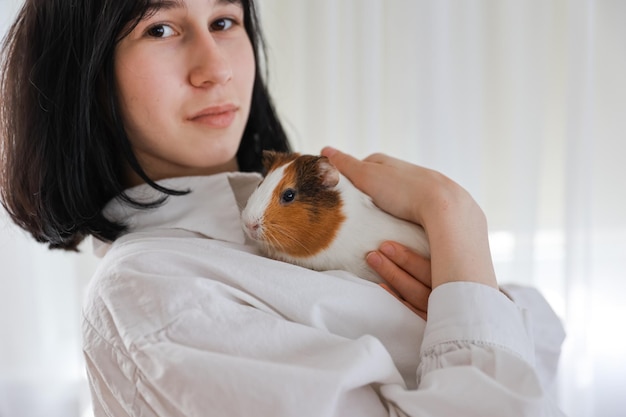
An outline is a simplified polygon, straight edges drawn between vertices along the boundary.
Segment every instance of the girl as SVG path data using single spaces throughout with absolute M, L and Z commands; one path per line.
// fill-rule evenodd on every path
M 560 323 L 549 311 L 539 318 L 542 327 L 531 327 L 531 315 L 546 310 L 542 299 L 535 299 L 531 311 L 515 304 L 499 290 L 490 257 L 485 216 L 469 194 L 444 175 L 378 154 L 360 161 L 328 147 L 322 152 L 382 208 L 425 227 L 433 256 L 429 261 L 390 241 L 366 256 L 369 263 L 389 284 L 384 288 L 341 271 L 315 272 L 260 257 L 239 226 L 239 209 L 259 180 L 261 150 L 290 150 L 289 144 L 275 113 L 259 68 L 261 42 L 253 0 L 95 0 L 89 1 L 27 0 L 5 41 L 2 54 L 2 202 L 14 221 L 50 247 L 72 250 L 89 234 L 95 238 L 102 260 L 85 301 L 83 323 L 84 351 L 96 416 L 340 416 L 561 415 L 544 391 L 562 341 Z M 512 289 L 511 298 L 533 299 L 531 290 Z M 552 335 L 534 345 L 532 332 Z

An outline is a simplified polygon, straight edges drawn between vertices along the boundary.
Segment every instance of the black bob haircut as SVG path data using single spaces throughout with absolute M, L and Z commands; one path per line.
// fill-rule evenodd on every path
M 101 212 L 110 199 L 118 197 L 137 207 L 151 208 L 160 204 L 169 196 L 183 194 L 188 191 L 165 189 L 148 178 L 135 157 L 121 121 L 115 87 L 113 56 L 116 45 L 160 0 L 26 0 L 3 42 L 0 69 L 0 195 L 3 205 L 15 223 L 30 233 L 37 241 L 47 243 L 49 247 L 73 250 L 89 234 L 106 241 L 114 241 L 125 229 L 125 225 L 108 220 Z M 244 26 L 253 47 L 256 65 L 256 71 L 250 114 L 237 155 L 239 170 L 262 172 L 261 150 L 290 151 L 290 145 L 275 111 L 261 72 L 259 55 L 264 53 L 262 37 L 253 0 L 236 0 L 244 9 Z M 144 181 L 165 194 L 163 198 L 149 205 L 134 201 L 124 194 L 124 168 L 129 165 Z

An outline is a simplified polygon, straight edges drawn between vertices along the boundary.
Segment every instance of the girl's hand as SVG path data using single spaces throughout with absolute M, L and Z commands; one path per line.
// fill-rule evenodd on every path
M 379 250 L 369 253 L 366 258 L 368 265 L 385 280 L 387 284 L 379 284 L 413 311 L 425 320 L 427 319 L 428 298 L 431 292 L 431 277 L 430 260 L 419 255 L 408 248 L 398 243 L 389 241 L 381 244 Z
M 421 225 L 425 230 L 429 240 L 431 255 L 430 261 L 432 289 L 449 282 L 463 281 L 480 283 L 498 288 L 489 248 L 486 219 L 483 212 L 466 190 L 445 176 L 435 171 L 421 167 L 381 154 L 372 155 L 362 161 L 331 148 L 325 148 L 322 152 L 356 187 L 371 196 L 376 205 L 393 215 Z

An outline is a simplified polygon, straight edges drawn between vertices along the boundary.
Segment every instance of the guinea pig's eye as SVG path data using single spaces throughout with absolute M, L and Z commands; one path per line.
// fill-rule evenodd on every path
M 286 204 L 286 203 L 290 203 L 294 200 L 296 195 L 296 191 L 292 189 L 286 189 L 281 196 L 281 203 Z

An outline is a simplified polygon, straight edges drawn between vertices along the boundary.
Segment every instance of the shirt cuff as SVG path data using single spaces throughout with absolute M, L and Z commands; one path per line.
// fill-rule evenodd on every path
M 504 349 L 517 355 L 534 366 L 534 347 L 532 335 L 529 329 L 529 320 L 525 311 L 519 308 L 506 296 L 496 289 L 483 284 L 467 282 L 452 282 L 438 286 L 433 290 L 429 298 L 428 313 L 428 318 L 423 340 L 421 354 L 425 355 L 439 345 L 447 343 L 469 343 L 479 345 L 487 345 Z

